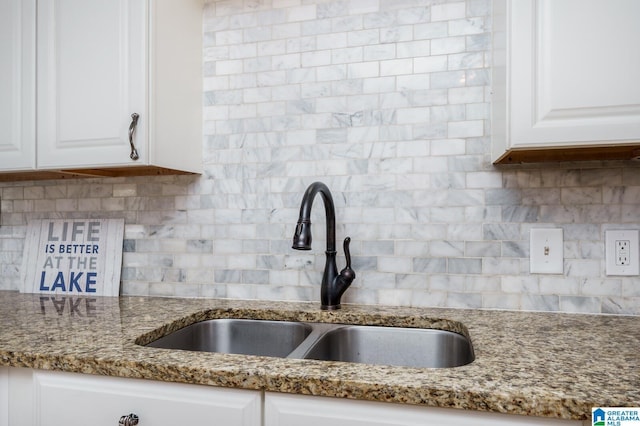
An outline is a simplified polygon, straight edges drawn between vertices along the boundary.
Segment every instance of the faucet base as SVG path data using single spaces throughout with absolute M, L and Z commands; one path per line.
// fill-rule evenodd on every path
M 337 310 L 341 309 L 341 304 L 337 304 L 339 305 L 321 305 L 321 310 L 328 310 L 330 311 Z

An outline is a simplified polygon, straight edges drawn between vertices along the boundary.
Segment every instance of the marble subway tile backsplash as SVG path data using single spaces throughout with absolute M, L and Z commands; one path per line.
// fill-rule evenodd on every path
M 218 0 L 205 3 L 203 29 L 204 174 L 192 177 L 153 177 L 0 183 L 0 290 L 18 290 L 27 220 L 34 218 L 124 217 L 126 222 L 122 278 L 123 294 L 318 301 L 324 257 L 324 220 L 320 201 L 316 202 L 313 252 L 297 252 L 290 248 L 302 193 L 312 181 L 322 180 L 332 189 L 337 210 L 337 238 L 352 237 L 353 266 L 359 275 L 342 300 L 367 304 L 462 307 L 640 315 L 640 277 L 607 277 L 604 266 L 604 233 L 606 229 L 640 229 L 640 168 L 632 163 L 591 163 L 497 169 L 490 163 L 490 126 L 491 0 Z M 561 227 L 564 232 L 564 274 L 553 275 L 529 274 L 529 230 L 535 227 Z

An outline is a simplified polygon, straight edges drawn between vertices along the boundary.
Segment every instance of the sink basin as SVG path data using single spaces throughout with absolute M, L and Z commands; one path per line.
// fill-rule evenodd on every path
M 213 352 L 236 354 L 285 357 L 301 344 L 311 332 L 311 327 L 305 323 L 295 322 L 237 319 L 215 319 L 200 322 L 190 325 L 152 342 L 147 345 L 158 348 Z
M 424 368 L 444 368 L 460 366 L 474 361 L 474 354 L 470 341 L 462 335 L 448 331 L 431 329 L 401 328 L 366 326 L 347 326 L 326 332 L 310 349 L 304 357 L 310 359 L 338 361 Z
M 445 330 L 317 323 L 240 319 L 213 319 L 192 324 L 145 345 L 159 348 L 292 358 L 426 368 L 444 368 L 460 366 L 474 361 L 474 353 L 470 340 L 462 335 Z

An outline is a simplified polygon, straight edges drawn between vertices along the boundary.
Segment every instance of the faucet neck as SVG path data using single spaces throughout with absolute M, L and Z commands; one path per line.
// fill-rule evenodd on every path
M 312 205 L 316 195 L 320 193 L 325 208 L 326 232 L 326 251 L 335 253 L 336 249 L 335 213 L 335 209 L 333 199 L 329 189 L 323 182 L 313 182 L 307 189 L 304 194 L 301 204 L 298 224 L 310 224 L 310 218 L 312 209 Z

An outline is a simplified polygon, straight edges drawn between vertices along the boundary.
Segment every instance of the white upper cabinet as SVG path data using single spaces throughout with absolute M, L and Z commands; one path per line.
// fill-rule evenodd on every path
M 493 160 L 498 163 L 584 159 L 631 158 L 640 155 L 640 55 L 638 48 L 640 44 L 640 3 L 636 0 L 494 0 L 493 137 Z
M 52 0 L 38 2 L 38 60 L 37 77 L 38 99 L 38 167 L 43 168 L 133 164 L 134 160 L 129 158 L 130 149 L 127 121 L 132 113 L 137 113 L 142 117 L 132 139 L 134 144 L 139 145 L 139 162 L 145 165 L 149 160 L 149 153 L 146 145 L 147 131 L 143 122 L 148 115 L 146 100 L 146 35 L 145 4 L 141 1 L 109 0 Z
M 35 4 L 35 0 L 0 0 L 0 170 L 22 170 L 35 168 Z
M 22 66 L 31 68 L 24 75 L 17 71 L 17 61 L 14 57 L 0 72 L 9 74 L 14 80 L 21 78 L 28 80 L 34 75 L 36 99 L 36 122 L 28 130 L 35 135 L 35 151 L 29 157 L 37 171 L 59 171 L 88 175 L 123 175 L 179 172 L 200 173 L 202 165 L 202 0 L 37 0 L 37 13 L 16 20 L 16 12 L 9 18 L 1 14 L 0 20 L 8 20 L 12 33 L 19 33 L 12 27 L 35 25 L 37 36 L 35 43 L 35 59 Z M 30 141 L 23 137 L 8 138 L 1 134 L 2 149 L 6 139 L 19 146 Z M 19 112 L 15 101 L 7 106 L 0 104 L 2 111 L 10 107 L 15 117 Z M 13 1 L 1 0 L 4 7 L 18 8 L 20 1 Z M 30 40 L 15 40 L 13 44 L 24 43 Z M 1 44 L 0 51 L 11 49 Z M 0 169 L 9 170 L 5 164 L 0 164 Z

